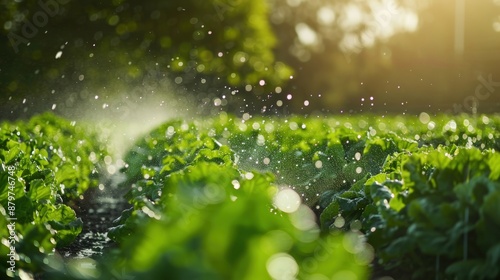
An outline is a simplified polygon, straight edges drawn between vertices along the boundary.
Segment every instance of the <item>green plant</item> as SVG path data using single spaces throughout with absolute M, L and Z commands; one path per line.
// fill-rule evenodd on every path
M 104 150 L 98 144 L 94 135 L 84 128 L 51 114 L 44 114 L 27 121 L 21 121 L 14 123 L 3 122 L 0 127 L 0 234 L 2 241 L 0 248 L 0 268 L 12 277 L 22 271 L 30 273 L 40 271 L 45 264 L 47 258 L 55 249 L 69 245 L 82 230 L 82 221 L 76 217 L 74 210 L 65 204 L 80 198 L 88 187 L 97 182 L 96 167 L 99 157 L 104 156 Z

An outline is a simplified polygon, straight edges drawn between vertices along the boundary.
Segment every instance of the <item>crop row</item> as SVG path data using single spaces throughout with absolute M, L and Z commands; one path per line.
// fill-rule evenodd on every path
M 176 120 L 167 122 L 148 133 L 132 146 L 125 157 L 123 188 L 127 188 L 126 198 L 131 205 L 115 222 L 107 235 L 117 242 L 117 248 L 106 253 L 103 261 L 91 262 L 92 270 L 78 270 L 51 259 L 46 274 L 51 279 L 156 279 L 167 275 L 173 279 L 195 278 L 212 279 L 367 279 L 371 270 L 374 275 L 391 275 L 397 278 L 476 279 L 496 279 L 500 274 L 497 264 L 500 260 L 500 223 L 498 216 L 500 201 L 499 116 L 430 116 L 424 113 L 419 116 L 388 117 L 372 116 L 317 117 L 253 117 L 246 114 L 241 118 L 222 113 L 215 117 L 190 121 Z M 3 177 L 15 176 L 20 185 L 15 202 L 29 201 L 36 207 L 50 207 L 73 210 L 64 205 L 78 197 L 96 180 L 94 169 L 105 154 L 97 139 L 52 116 L 44 116 L 26 123 L 3 125 L 5 147 L 1 156 Z M 45 252 L 52 252 L 55 244 L 68 244 L 82 226 L 73 215 L 57 226 L 77 225 L 66 239 L 54 222 L 43 220 L 30 220 L 29 226 L 48 230 Z M 31 190 L 39 178 L 54 191 L 40 199 Z M 28 250 L 21 262 L 29 264 L 37 254 Z M 36 234 L 29 236 L 23 233 L 18 238 L 34 245 Z M 46 177 L 31 179 L 38 171 L 47 173 Z M 24 265 L 27 272 L 37 268 Z M 15 230 L 24 230 L 21 223 Z M 10 217 L 4 212 L 5 223 Z
M 137 252 L 139 244 L 159 243 L 158 238 L 169 237 L 156 230 L 157 238 L 147 234 L 150 240 L 139 233 L 153 219 L 199 241 L 196 246 L 187 246 L 192 240 L 166 242 L 160 253 L 146 263 L 135 259 L 142 269 L 154 274 L 159 271 L 146 269 L 164 254 L 196 252 L 211 252 L 205 238 L 211 236 L 212 214 L 206 206 L 232 204 L 232 199 L 239 199 L 247 174 L 252 177 L 269 176 L 257 184 L 264 188 L 249 194 L 268 193 L 269 182 L 280 189 L 284 186 L 295 190 L 315 213 L 322 237 L 341 232 L 368 241 L 355 253 L 362 258 L 375 254 L 373 265 L 389 274 L 399 273 L 398 277 L 473 279 L 494 279 L 500 274 L 495 266 L 499 259 L 497 234 L 500 224 L 494 222 L 497 202 L 499 171 L 499 118 L 495 116 L 461 116 L 368 118 L 364 116 L 314 119 L 300 117 L 282 118 L 237 118 L 223 113 L 217 117 L 208 120 L 189 122 L 177 121 L 165 123 L 147 135 L 132 148 L 126 159 L 128 165 L 124 171 L 132 187 L 126 198 L 135 206 L 124 213 L 110 234 L 128 251 Z M 210 240 L 221 245 L 219 255 L 234 237 L 256 231 L 263 218 L 253 220 L 235 209 L 217 222 L 216 227 L 232 229 L 219 234 L 225 238 Z M 215 278 L 236 278 L 246 274 L 265 278 L 270 274 L 253 274 L 233 263 L 234 257 L 245 259 L 248 265 L 256 262 L 245 256 L 252 249 L 236 246 L 246 243 L 241 240 L 232 243 L 240 254 L 219 256 L 197 255 L 199 268 L 206 261 L 224 264 L 231 276 L 208 265 Z M 187 223 L 200 223 L 200 228 L 187 234 L 175 220 L 184 215 L 199 218 Z M 279 202 L 269 203 L 269 199 L 256 204 L 271 212 L 279 212 Z M 300 278 L 305 278 L 303 258 L 292 254 L 290 248 L 286 252 L 297 261 Z M 340 261 L 324 259 L 320 262 L 334 269 Z M 324 271 L 313 275 L 335 275 Z M 122 240 L 134 235 L 132 243 Z M 301 213 L 312 222 L 315 218 Z M 240 228 L 238 224 L 244 222 L 247 226 Z M 216 167 L 225 171 L 209 170 Z
M 1 238 L 0 255 L 0 269 L 10 277 L 19 277 L 19 275 L 32 275 L 40 272 L 47 262 L 49 256 L 54 255 L 55 249 L 69 245 L 82 230 L 82 222 L 69 205 L 82 198 L 86 190 L 98 182 L 97 163 L 106 155 L 104 147 L 98 144 L 97 135 L 92 133 L 90 129 L 62 119 L 50 114 L 44 114 L 27 121 L 20 121 L 13 123 L 5 122 L 0 125 L 0 234 Z

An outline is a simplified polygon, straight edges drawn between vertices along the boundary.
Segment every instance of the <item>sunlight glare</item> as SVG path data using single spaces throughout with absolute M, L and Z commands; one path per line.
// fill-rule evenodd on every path
M 322 7 L 318 10 L 317 15 L 318 22 L 323 25 L 330 25 L 334 23 L 335 19 L 335 14 L 333 10 L 329 7 L 327 6 L 323 6 L 325 7 Z
M 315 31 L 306 24 L 304 23 L 298 23 L 295 27 L 296 32 L 301 43 L 305 45 L 309 45 L 311 46 L 316 45 L 320 42 L 319 41 L 318 37 Z

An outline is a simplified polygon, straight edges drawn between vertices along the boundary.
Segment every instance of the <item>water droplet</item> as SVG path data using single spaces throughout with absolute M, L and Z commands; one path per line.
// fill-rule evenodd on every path
M 355 158 L 358 162 L 361 158 L 361 153 L 357 152 L 355 154 Z
M 337 216 L 333 224 L 334 224 L 334 226 L 338 228 L 342 228 L 345 224 L 345 220 L 342 216 L 338 215 L 340 216 Z
M 234 180 L 233 179 L 232 184 L 234 188 L 235 189 L 239 189 L 240 188 L 240 184 L 238 180 Z
M 272 133 L 274 130 L 274 125 L 271 123 L 267 123 L 265 126 L 265 131 L 268 133 Z
M 299 195 L 295 191 L 290 188 L 284 188 L 278 192 L 274 198 L 274 203 L 277 208 L 284 212 L 289 213 L 296 212 L 299 207 L 301 203 L 301 199 Z
M 421 121 L 424 125 L 425 124 L 429 123 L 430 119 L 430 115 L 428 113 L 424 112 L 423 112 L 421 113 L 420 113 L 419 117 L 420 123 Z
M 282 280 L 289 279 L 295 279 L 299 271 L 299 267 L 297 263 L 293 257 L 285 253 L 279 253 L 270 257 L 267 262 L 266 267 L 268 272 L 272 279 Z

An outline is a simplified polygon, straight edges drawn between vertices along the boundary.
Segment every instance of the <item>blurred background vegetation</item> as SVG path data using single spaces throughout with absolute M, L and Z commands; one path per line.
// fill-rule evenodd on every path
M 178 105 L 172 98 L 192 98 L 182 101 L 194 103 L 198 112 L 224 109 L 237 114 L 280 111 L 299 113 L 323 112 L 328 113 L 355 112 L 394 113 L 409 112 L 496 112 L 500 106 L 500 0 L 372 0 L 368 1 L 340 0 L 307 1 L 303 0 L 205 0 L 159 1 L 119 0 L 108 1 L 32 0 L 0 0 L 3 7 L 0 11 L 1 30 L 0 45 L 0 118 L 8 119 L 47 110 L 75 113 L 82 104 L 91 103 L 99 109 L 128 110 L 138 101 L 149 96 L 169 96 L 168 102 Z

